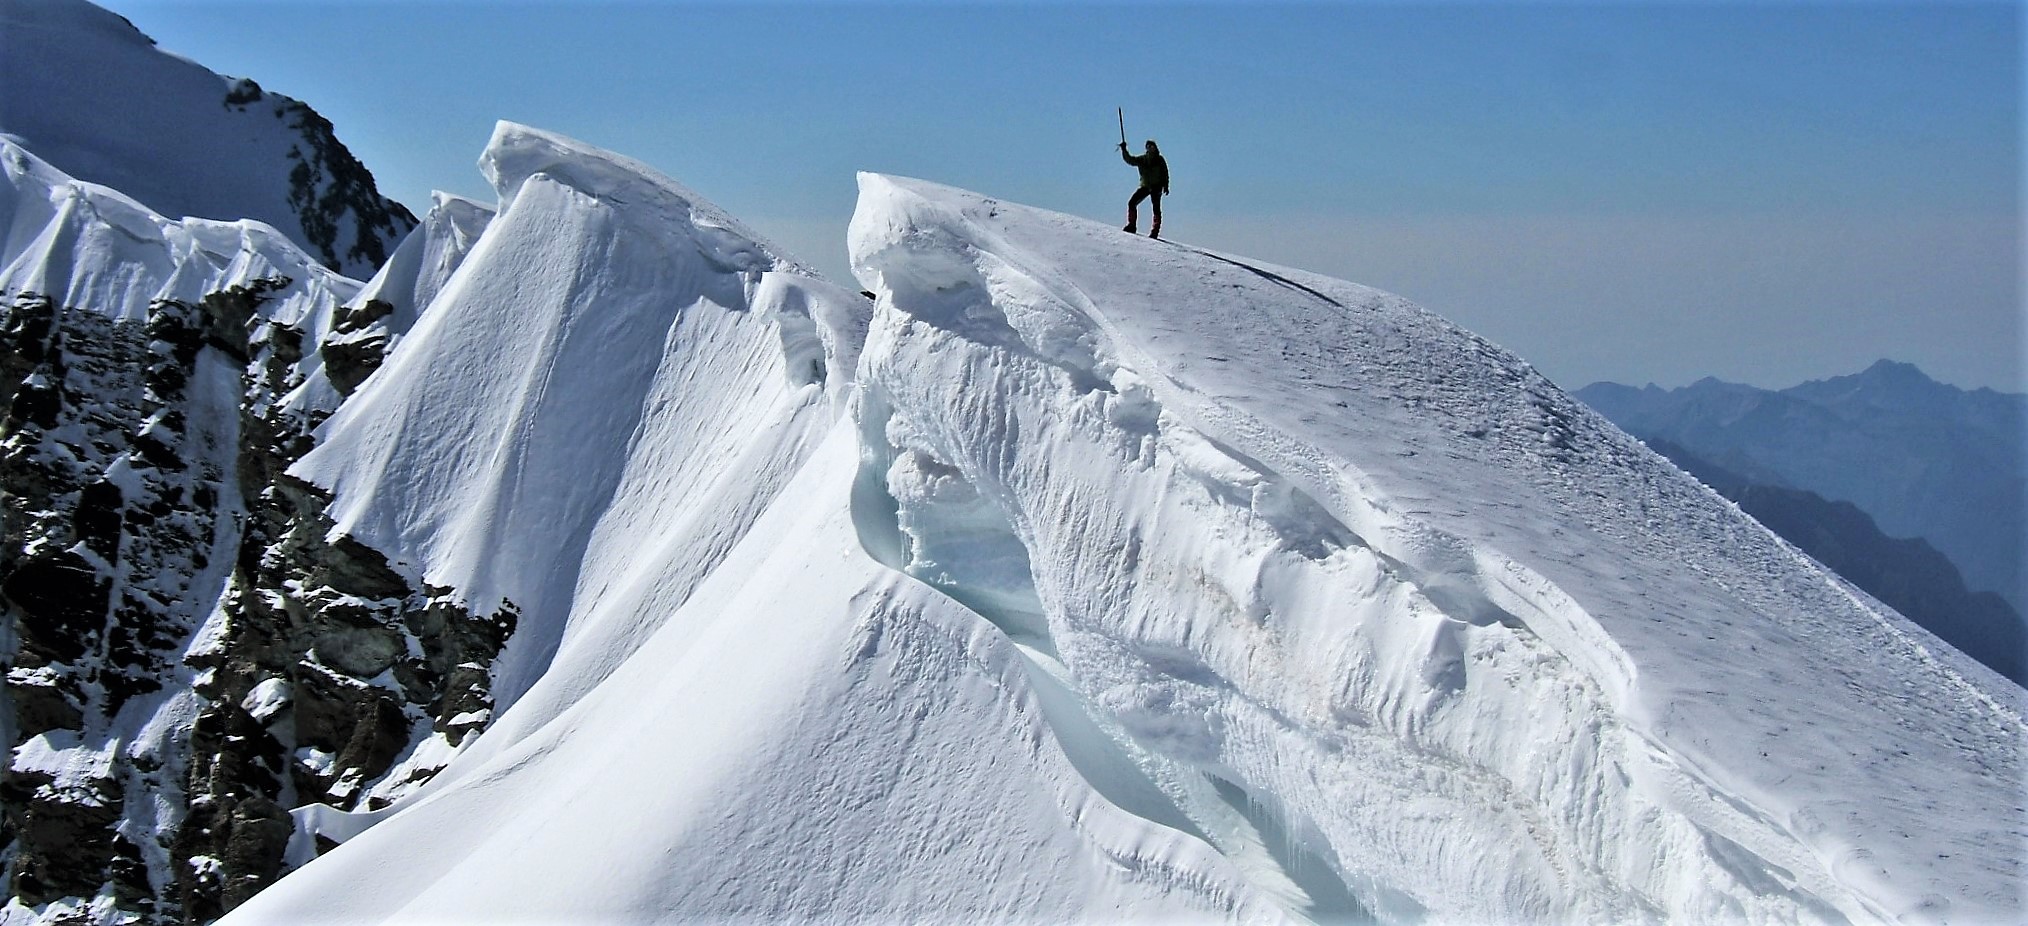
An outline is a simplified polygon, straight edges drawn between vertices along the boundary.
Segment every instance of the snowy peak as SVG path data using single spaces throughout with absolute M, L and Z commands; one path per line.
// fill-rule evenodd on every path
M 405 208 L 379 194 L 369 173 L 333 134 L 331 123 L 299 101 L 265 92 L 252 80 L 224 78 L 190 61 L 162 51 L 124 19 L 82 0 L 0 0 L 0 131 L 73 177 L 115 188 L 171 217 L 250 218 L 267 223 L 306 247 L 326 266 L 359 278 L 369 276 L 416 220 Z
M 110 44 L 132 49 L 152 49 L 156 47 L 154 40 L 144 34 L 126 18 L 85 0 L 42 0 L 33 3 L 11 2 L 0 9 L 0 24 L 9 29 L 44 30 L 43 39 L 52 39 L 65 34 L 91 37 Z M 16 106 L 26 101 L 10 98 Z
M 263 311 L 264 316 L 304 329 L 312 338 L 321 333 L 332 307 L 357 292 L 359 284 L 321 266 L 278 231 L 258 221 L 169 220 L 116 190 L 72 178 L 9 140 L 0 141 L 0 293 L 40 293 L 65 306 L 125 321 L 146 318 L 150 304 L 162 299 L 192 302 L 232 286 L 248 286 L 261 279 L 286 278 L 288 284 L 275 291 Z
M 321 268 L 260 222 L 174 221 L 5 146 L 5 273 L 76 296 L 76 312 L 21 298 L 4 320 L 5 476 L 43 494 L 0 494 L 30 573 L 0 576 L 23 645 L 6 680 L 17 718 L 5 808 L 21 827 L 5 921 L 139 915 L 250 923 L 782 919 L 860 921 L 1622 922 L 1999 920 L 2022 909 L 2021 692 L 1825 571 L 1495 345 L 1389 293 L 911 179 L 865 173 L 847 244 L 867 300 L 809 271 L 695 193 L 643 164 L 552 133 L 501 122 L 480 159 L 498 205 L 442 198 L 365 288 Z M 34 576 L 64 578 L 77 594 L 43 594 Z M 149 296 L 204 293 L 197 308 Z
M 501 193 L 498 211 L 383 366 L 335 416 L 298 474 L 336 492 L 333 513 L 341 528 L 405 560 L 432 585 L 454 588 L 483 611 L 511 601 L 524 617 L 500 676 L 502 708 L 535 683 L 580 616 L 597 603 L 601 584 L 579 577 L 603 559 L 631 560 L 644 537 L 719 520 L 719 529 L 737 531 L 799 460 L 812 433 L 838 415 L 867 314 L 865 300 L 806 271 L 700 197 L 644 165 L 559 136 L 502 122 L 480 162 Z M 752 470 L 737 477 L 716 471 L 705 461 L 750 458 Z M 683 566 L 703 573 L 722 549 Z M 609 663 L 623 654 L 592 652 Z
M 672 232 L 688 237 L 712 266 L 732 271 L 790 270 L 804 276 L 815 276 L 811 269 L 784 260 L 777 249 L 752 230 L 674 180 L 637 161 L 534 128 L 504 121 L 499 123 L 479 163 L 481 171 L 500 194 L 499 210 L 506 211 L 526 182 L 535 177 L 561 184 L 599 202 L 628 205 L 645 220 L 656 219 L 672 224 Z
M 1307 915 L 1349 910 L 1383 919 L 1914 918 L 1941 904 L 1974 920 L 2018 909 L 2022 821 L 2012 796 L 2023 730 L 2017 690 L 1813 563 L 1496 347 L 1386 293 L 915 181 L 865 174 L 850 238 L 855 269 L 881 299 L 861 368 L 870 459 L 884 465 L 901 568 L 977 607 L 1099 706 L 1169 802 L 1107 794 L 1162 821 L 1179 812 L 1231 859 L 1249 856 L 1244 831 L 1216 819 L 1219 793 L 1267 810 L 1253 830 L 1304 833 L 1312 856 L 1263 860 L 1252 881 Z M 1419 821 L 1381 812 L 1412 795 L 1430 814 Z M 1844 690 L 1838 703 L 1795 698 L 1795 690 Z
M 703 207 L 657 176 L 575 143 L 504 130 L 494 144 L 505 206 L 396 354 L 342 411 L 297 473 L 335 490 L 338 519 L 439 582 L 524 607 L 495 682 L 506 713 L 420 796 L 245 907 L 243 922 L 293 922 L 316 910 L 367 920 L 515 915 L 621 920 L 755 915 L 922 920 L 1212 916 L 1250 921 L 1871 921 L 2000 918 L 2019 908 L 2023 823 L 2011 790 L 2020 770 L 2019 692 L 1809 561 L 1497 347 L 1387 293 L 915 180 L 865 174 L 849 240 L 855 273 L 878 298 L 870 319 L 825 295 L 772 305 L 766 282 L 813 284 L 723 259 L 762 246 L 701 244 Z M 353 886 L 376 871 L 404 873 L 367 898 Z M 876 857 L 878 878 L 838 876 Z

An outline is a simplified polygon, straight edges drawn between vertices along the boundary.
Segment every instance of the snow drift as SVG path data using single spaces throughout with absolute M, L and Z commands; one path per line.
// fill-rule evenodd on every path
M 275 293 L 263 315 L 303 329 L 314 339 L 323 332 L 333 306 L 355 295 L 361 284 L 322 267 L 284 235 L 258 220 L 219 221 L 197 218 L 170 220 L 115 189 L 73 178 L 13 142 L 0 138 L 0 270 L 0 293 L 35 292 L 61 304 L 125 321 L 143 320 L 151 303 L 167 299 L 194 302 L 214 292 L 268 278 L 287 277 L 291 284 Z
M 1808 560 L 1495 346 L 1389 294 L 906 179 L 864 174 L 849 244 L 876 307 L 818 278 L 688 191 L 639 164 L 554 136 L 502 123 L 481 163 L 500 191 L 499 213 L 383 367 L 336 415 L 294 473 L 333 491 L 336 524 L 475 603 L 513 602 L 523 616 L 494 682 L 500 719 L 376 824 L 237 909 L 227 922 L 762 919 L 1494 921 L 1988 921 L 2018 916 L 2023 834 L 2018 691 Z M 372 820 L 307 810 L 304 827 L 346 837 Z

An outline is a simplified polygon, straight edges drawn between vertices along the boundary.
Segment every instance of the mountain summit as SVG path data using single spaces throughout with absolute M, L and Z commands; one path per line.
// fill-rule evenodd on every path
M 298 839 L 341 844 L 230 913 L 227 923 L 668 919 L 1496 921 L 2005 919 L 2021 910 L 2020 691 L 1809 560 L 1496 346 L 1382 292 L 905 178 L 863 174 L 849 247 L 872 306 L 809 273 L 683 187 L 631 161 L 555 136 L 503 123 L 483 160 L 500 193 L 500 212 L 381 370 L 331 419 L 292 475 L 331 493 L 334 522 L 428 587 L 448 586 L 479 613 L 510 604 L 520 617 L 492 669 L 496 721 L 455 748 L 433 780 L 371 813 L 299 810 Z
M 0 132 L 73 178 L 114 188 L 171 218 L 254 219 L 273 226 L 333 269 L 360 280 L 372 274 L 417 220 L 405 207 L 380 195 L 370 174 L 334 135 L 330 122 L 300 101 L 265 91 L 251 80 L 226 78 L 163 50 L 122 17 L 82 0 L 0 0 Z

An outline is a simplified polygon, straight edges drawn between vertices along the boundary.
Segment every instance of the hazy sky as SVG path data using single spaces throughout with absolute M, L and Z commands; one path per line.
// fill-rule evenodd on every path
M 1115 106 L 1124 106 L 1131 139 L 1158 138 L 1175 174 L 1164 223 L 1170 237 L 1395 290 L 1513 349 L 1571 389 L 1598 379 L 1678 385 L 1708 374 L 1772 387 L 1858 370 L 1885 355 L 1960 385 L 2022 390 L 2022 9 L 2014 3 L 1160 4 L 588 3 L 102 0 L 170 50 L 314 105 L 393 196 L 420 212 L 432 188 L 492 200 L 473 164 L 496 119 L 507 118 L 574 136 L 646 162 L 691 186 L 829 274 L 848 277 L 843 242 L 859 169 L 926 177 L 1015 201 L 1117 222 L 1136 179 L 1116 155 Z

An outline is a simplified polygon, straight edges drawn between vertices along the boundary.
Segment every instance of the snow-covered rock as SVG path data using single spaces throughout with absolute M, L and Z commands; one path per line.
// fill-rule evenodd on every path
M 500 192 L 498 215 L 381 370 L 339 411 L 295 474 L 338 493 L 332 514 L 339 528 L 412 564 L 429 584 L 459 588 L 480 611 L 512 602 L 523 616 L 495 691 L 503 708 L 545 674 L 553 657 L 586 661 L 572 685 L 587 685 L 626 658 L 642 632 L 623 621 L 586 621 L 592 613 L 682 600 L 780 490 L 838 411 L 870 306 L 858 294 L 824 281 L 691 192 L 640 164 L 522 126 L 502 122 L 480 163 Z M 667 560 L 653 583 L 633 575 L 651 549 Z
M 0 131 L 72 177 L 116 188 L 166 216 L 261 220 L 310 250 L 326 266 L 359 278 L 371 275 L 416 221 L 406 208 L 380 195 L 370 174 L 335 136 L 328 121 L 300 101 L 263 91 L 253 80 L 227 78 L 162 50 L 124 18 L 83 0 L 0 0 Z
M 310 432 L 337 404 L 318 348 L 343 332 L 332 316 L 362 288 L 323 266 L 260 221 L 169 220 L 119 192 L 75 179 L 0 138 L 0 527 L 0 598 L 7 620 L 0 647 L 7 669 L 0 733 L 12 753 L 0 775 L 10 901 L 0 921 L 208 921 L 275 878 L 294 830 L 287 809 L 308 801 L 375 807 L 424 781 L 435 766 L 411 757 L 468 735 L 487 706 L 487 670 L 511 626 L 511 614 L 470 615 L 445 590 L 427 587 L 389 569 L 383 556 L 331 529 L 322 495 L 281 473 L 311 445 Z M 418 232 L 418 252 L 447 255 L 456 235 L 437 228 Z M 436 278 L 427 267 L 412 267 L 411 290 Z
M 500 213 L 385 365 L 343 407 L 292 473 L 332 492 L 334 523 L 480 611 L 512 601 L 520 619 L 496 666 L 492 726 L 427 784 L 372 815 L 300 811 L 300 831 L 345 843 L 236 909 L 227 922 L 772 919 L 951 921 L 1173 920 L 1987 922 L 2021 915 L 2020 691 L 1822 569 L 1497 347 L 1387 293 L 901 178 L 863 174 L 850 251 L 877 309 L 808 273 L 678 185 L 625 158 L 503 123 L 482 162 L 500 190 Z

